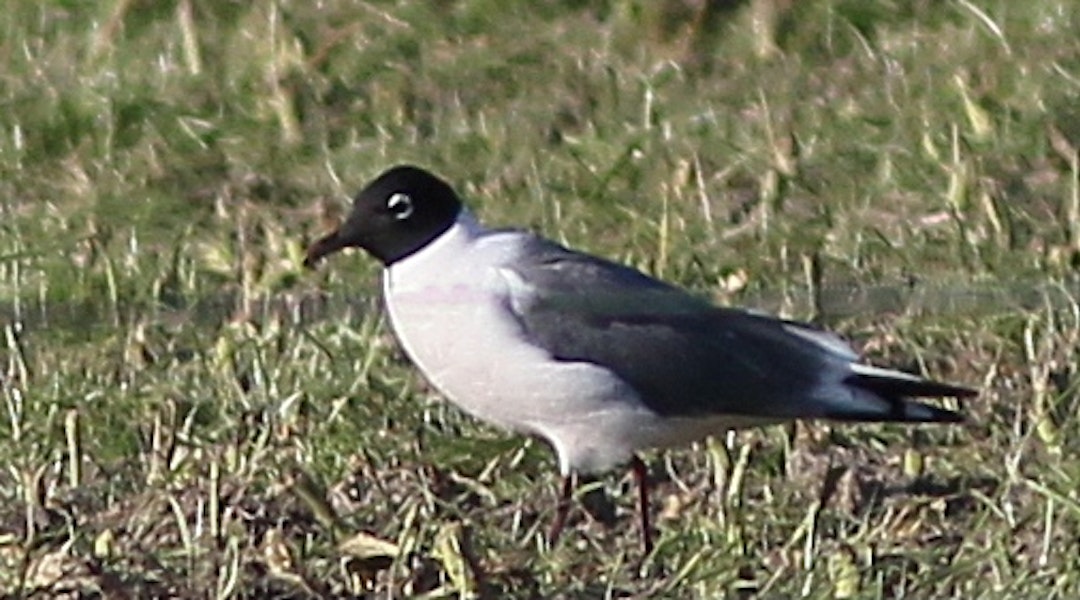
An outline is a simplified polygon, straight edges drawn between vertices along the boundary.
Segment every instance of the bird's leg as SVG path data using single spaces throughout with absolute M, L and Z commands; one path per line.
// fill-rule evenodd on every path
M 550 547 L 554 547 L 564 527 L 568 514 L 571 502 L 571 497 L 574 485 L 574 477 L 573 473 L 568 473 L 563 476 L 562 480 L 561 491 L 557 503 L 555 516 L 550 528 L 548 538 Z
M 653 549 L 652 534 L 650 524 L 648 494 L 648 473 L 647 466 L 638 456 L 633 455 L 630 462 L 631 470 L 639 488 L 639 501 L 640 523 L 643 541 L 644 553 L 647 555 L 651 553 Z

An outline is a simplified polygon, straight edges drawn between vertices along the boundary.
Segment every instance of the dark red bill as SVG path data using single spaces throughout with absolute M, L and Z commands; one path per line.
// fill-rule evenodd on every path
M 312 243 L 307 249 L 303 264 L 305 268 L 313 269 L 322 258 L 343 248 L 345 246 L 336 230 Z

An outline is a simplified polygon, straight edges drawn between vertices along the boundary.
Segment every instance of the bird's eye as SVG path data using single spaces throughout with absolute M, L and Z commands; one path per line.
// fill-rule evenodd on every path
M 404 193 L 397 192 L 391 195 L 388 199 L 386 205 L 387 209 L 396 220 L 403 220 L 407 219 L 413 214 L 414 208 L 411 197 Z

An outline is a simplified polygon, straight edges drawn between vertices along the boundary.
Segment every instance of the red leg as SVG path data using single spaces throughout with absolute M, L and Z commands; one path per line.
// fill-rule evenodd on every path
M 554 547 L 557 542 L 564 527 L 568 514 L 571 502 L 574 478 L 573 474 L 568 474 L 563 476 L 562 481 L 561 491 L 556 508 L 556 513 L 550 528 L 548 537 L 550 546 Z
M 639 491 L 639 501 L 640 523 L 642 535 L 644 551 L 646 555 L 650 554 L 653 549 L 652 534 L 650 524 L 648 494 L 648 471 L 644 462 L 638 457 L 634 455 L 631 460 L 630 466 L 634 477 L 638 485 Z

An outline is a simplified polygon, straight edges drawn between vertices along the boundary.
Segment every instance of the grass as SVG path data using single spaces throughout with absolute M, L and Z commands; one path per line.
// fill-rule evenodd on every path
M 715 597 L 1074 597 L 1080 590 L 1080 431 L 1077 420 L 1080 238 L 1080 12 L 1071 0 L 912 2 L 880 0 L 600 2 L 267 2 L 66 2 L 12 3 L 0 16 L 0 388 L 0 594 L 7 596 L 388 597 Z M 724 303 L 755 306 L 828 325 L 854 341 L 873 361 L 979 387 L 982 395 L 963 407 L 971 424 L 950 428 L 810 424 L 737 432 L 694 447 L 650 456 L 661 537 L 652 556 L 640 555 L 629 479 L 613 472 L 583 492 L 564 541 L 549 550 L 542 540 L 557 488 L 553 455 L 544 445 L 481 425 L 438 401 L 397 348 L 378 311 L 377 267 L 362 256 L 340 257 L 316 274 L 301 270 L 302 245 L 335 224 L 348 196 L 379 171 L 398 162 L 417 162 L 448 177 L 489 224 L 519 225 L 657 274 Z

